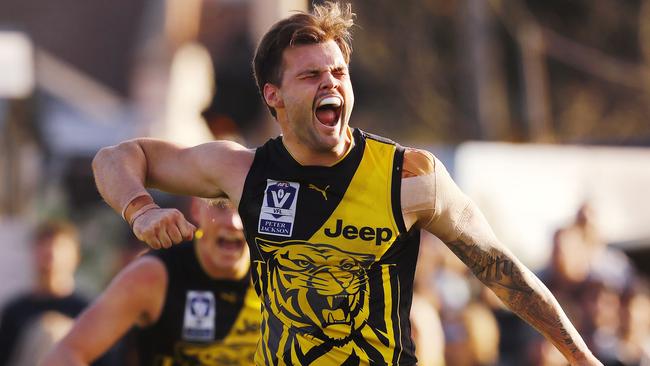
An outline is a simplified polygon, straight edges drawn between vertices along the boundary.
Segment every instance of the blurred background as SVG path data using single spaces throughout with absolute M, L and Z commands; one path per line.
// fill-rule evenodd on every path
M 592 348 L 609 365 L 650 365 L 650 300 L 646 281 L 650 266 L 650 0 L 506 0 L 426 0 L 416 1 L 352 0 L 352 8 L 357 14 L 351 70 L 356 99 L 351 125 L 394 139 L 404 145 L 428 149 L 444 162 L 461 188 L 478 203 L 499 236 L 551 289 Z M 258 39 L 273 22 L 295 10 L 307 10 L 312 4 L 302 0 L 120 0 L 92 2 L 77 0 L 0 0 L 0 252 L 0 307 L 31 288 L 39 276 L 33 253 L 35 232 L 43 222 L 66 220 L 78 228 L 81 258 L 75 277 L 76 291 L 91 300 L 143 245 L 132 239 L 127 225 L 102 202 L 94 186 L 90 163 L 97 149 L 134 137 L 153 136 L 191 145 L 219 138 L 235 139 L 253 148 L 280 131 L 260 100 L 251 73 L 251 59 Z M 422 242 L 414 310 L 414 336 L 421 339 L 422 365 L 563 365 L 554 349 L 499 306 L 433 236 Z M 153 192 L 163 205 L 177 205 L 178 198 Z

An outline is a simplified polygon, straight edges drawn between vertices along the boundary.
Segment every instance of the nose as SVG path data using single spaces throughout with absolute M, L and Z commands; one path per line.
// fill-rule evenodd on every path
M 323 75 L 320 88 L 325 90 L 330 89 L 332 89 L 337 88 L 340 82 L 331 72 L 327 71 L 329 72 L 325 72 L 321 75 Z
M 243 224 L 240 217 L 236 211 L 233 210 L 223 215 L 222 214 L 221 222 L 223 225 L 233 229 L 240 230 L 244 229 L 243 228 Z

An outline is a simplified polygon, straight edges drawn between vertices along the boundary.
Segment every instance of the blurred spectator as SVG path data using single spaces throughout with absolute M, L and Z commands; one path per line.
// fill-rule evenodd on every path
M 462 309 L 462 311 L 447 319 L 448 323 L 445 330 L 446 337 L 445 352 L 446 360 L 448 364 L 456 366 L 479 366 L 496 365 L 499 354 L 499 329 L 494 315 L 486 305 L 478 302 L 473 302 Z
M 588 281 L 590 269 L 590 258 L 585 253 L 586 249 L 581 234 L 573 230 L 563 228 L 557 230 L 554 235 L 550 263 L 539 273 L 539 277 L 554 295 L 578 330 L 584 331 L 587 315 L 581 308 L 583 298 L 590 285 Z M 582 335 L 587 338 L 586 334 Z
M 578 210 L 574 223 L 567 229 L 575 232 L 582 240 L 589 263 L 590 276 L 593 281 L 602 282 L 619 293 L 625 292 L 631 285 L 635 276 L 634 270 L 629 259 L 624 252 L 607 244 L 605 240 L 601 237 L 600 232 L 595 222 L 595 211 L 589 203 L 583 203 Z
M 50 317 L 40 317 L 47 312 L 55 312 L 69 318 L 73 318 L 83 310 L 87 303 L 82 297 L 75 293 L 75 285 L 74 274 L 79 262 L 79 244 L 77 230 L 71 223 L 51 221 L 43 224 L 37 228 L 33 241 L 33 254 L 35 273 L 35 282 L 32 289 L 8 302 L 2 313 L 0 324 L 0 365 L 15 365 L 19 358 L 25 356 L 23 351 L 22 356 L 17 353 L 18 341 L 35 338 L 26 335 L 29 324 L 35 324 L 35 328 L 52 329 Z M 29 351 L 32 360 L 48 350 L 44 348 L 35 347 L 39 350 Z M 49 334 L 54 338 L 62 332 L 49 332 L 43 329 L 42 334 Z M 21 349 L 31 349 L 29 345 L 23 342 Z M 51 343 L 54 339 L 49 339 L 46 343 Z M 40 335 L 33 337 L 43 339 Z M 65 322 L 56 320 L 58 324 Z M 40 318 L 42 322 L 36 320 Z
M 618 348 L 619 357 L 626 365 L 635 365 L 650 366 L 650 290 L 646 282 L 639 282 L 626 298 L 622 305 L 621 319 L 622 323 L 620 341 Z
M 581 304 L 582 310 L 586 317 L 586 323 L 584 327 L 585 341 L 589 342 L 594 353 L 605 365 L 621 365 L 618 355 L 617 346 L 618 339 L 621 326 L 621 295 L 618 289 L 610 287 L 606 283 L 598 281 L 590 281 L 587 291 Z
M 529 358 L 529 365 L 550 366 L 568 366 L 566 360 L 556 347 L 541 337 L 537 337 L 537 339 L 529 342 L 528 349 L 530 353 Z
M 445 366 L 444 351 L 444 336 L 440 319 L 438 314 L 432 304 L 424 297 L 415 292 L 412 302 L 410 318 L 411 320 L 411 336 L 416 346 L 416 354 L 419 366 Z
M 412 315 L 412 326 L 415 331 L 413 337 L 416 343 L 416 350 L 419 363 L 424 365 L 423 360 L 440 364 L 467 366 L 480 365 L 494 365 L 498 359 L 500 334 L 495 317 L 488 307 L 477 301 L 481 287 L 477 280 L 469 273 L 466 266 L 436 237 L 427 233 L 422 233 L 420 250 L 415 282 L 415 291 L 413 306 L 418 312 L 427 307 L 421 301 L 427 301 L 431 310 L 438 308 L 439 315 L 425 323 L 423 319 Z M 441 324 L 444 338 L 440 341 L 434 340 L 439 321 Z M 434 347 L 435 341 L 443 348 L 444 360 L 436 359 L 440 348 Z M 428 326 L 432 335 L 420 334 Z M 421 347 L 422 340 L 426 339 L 426 349 Z

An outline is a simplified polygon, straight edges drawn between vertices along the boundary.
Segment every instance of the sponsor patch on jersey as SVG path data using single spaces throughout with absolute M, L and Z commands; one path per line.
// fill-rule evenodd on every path
M 299 183 L 292 182 L 278 181 L 267 179 L 267 184 L 261 209 L 258 227 L 258 233 L 268 234 L 277 236 L 290 237 L 293 229 L 296 210 L 297 198 L 300 186 Z
M 191 290 L 187 292 L 184 316 L 183 327 L 183 339 L 190 341 L 213 341 L 215 330 L 216 303 L 213 293 L 208 291 L 195 291 Z

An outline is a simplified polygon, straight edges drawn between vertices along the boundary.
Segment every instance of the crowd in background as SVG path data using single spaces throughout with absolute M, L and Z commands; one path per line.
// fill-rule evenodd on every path
M 606 365 L 650 365 L 650 289 L 646 277 L 635 268 L 625 253 L 603 241 L 593 220 L 593 210 L 588 203 L 578 209 L 574 222 L 557 230 L 553 237 L 552 253 L 549 262 L 537 275 L 553 294 L 596 356 Z M 565 365 L 566 361 L 553 345 L 503 306 L 501 302 L 469 272 L 468 268 L 435 237 L 429 235 L 424 237 L 421 244 L 419 265 L 416 274 L 416 297 L 425 298 L 440 318 L 430 324 L 422 324 L 418 318 L 419 314 L 414 314 L 414 327 L 418 329 L 440 324 L 440 331 L 444 336 L 444 359 L 429 365 L 500 365 L 504 366 L 527 365 Z M 421 337 L 420 351 L 424 357 L 434 347 L 430 337 Z

